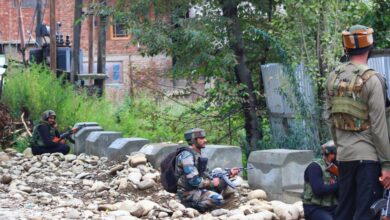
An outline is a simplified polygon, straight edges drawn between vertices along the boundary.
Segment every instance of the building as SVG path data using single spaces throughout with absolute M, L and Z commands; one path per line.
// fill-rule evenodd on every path
M 154 57 L 142 57 L 138 51 L 138 47 L 130 44 L 130 36 L 124 31 L 120 24 L 114 24 L 110 21 L 107 27 L 106 46 L 106 74 L 108 78 L 105 81 L 105 93 L 114 101 L 122 101 L 124 96 L 129 95 L 132 90 L 136 90 L 140 88 L 159 88 L 161 83 L 165 84 L 169 87 L 173 85 L 171 81 L 164 78 L 164 74 L 171 69 L 172 63 L 172 58 L 163 55 L 159 55 Z M 18 9 L 16 6 L 16 0 L 0 0 L 0 35 L 0 54 L 6 54 L 10 57 L 17 57 L 21 58 L 21 54 L 17 49 L 20 45 L 21 40 L 18 29 Z M 35 36 L 35 9 L 37 0 L 20 0 L 22 5 L 21 10 L 24 32 L 24 37 L 27 50 L 33 48 L 37 47 Z M 74 20 L 74 0 L 55 0 L 56 4 L 56 21 L 61 23 L 60 31 L 64 36 L 69 35 L 72 42 L 72 36 Z M 87 73 L 88 69 L 88 45 L 87 20 L 82 21 L 81 36 L 81 48 L 83 52 L 83 73 Z M 43 23 L 49 26 L 49 0 L 41 0 L 44 6 L 43 13 Z M 95 74 L 96 72 L 97 48 L 98 32 L 96 27 L 93 34 L 94 43 L 93 54 L 94 52 Z M 115 0 L 107 0 L 108 4 L 113 4 Z M 88 0 L 84 0 L 84 4 L 88 4 Z M 98 24 L 94 21 L 94 28 Z

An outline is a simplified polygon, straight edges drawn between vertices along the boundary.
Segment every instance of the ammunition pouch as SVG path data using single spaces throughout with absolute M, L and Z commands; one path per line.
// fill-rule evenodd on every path
M 203 175 L 202 174 L 207 171 L 208 158 L 204 157 L 199 157 L 198 160 L 197 167 L 199 174 Z

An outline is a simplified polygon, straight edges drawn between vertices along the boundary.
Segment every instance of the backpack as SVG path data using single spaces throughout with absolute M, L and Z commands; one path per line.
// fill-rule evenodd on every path
M 161 172 L 160 180 L 162 185 L 165 190 L 171 193 L 176 193 L 177 191 L 177 185 L 178 179 L 175 174 L 176 160 L 177 155 L 184 151 L 189 151 L 192 155 L 193 153 L 187 148 L 189 147 L 181 147 L 177 149 L 175 150 L 177 151 L 168 154 L 166 158 L 164 158 L 160 164 L 160 168 Z

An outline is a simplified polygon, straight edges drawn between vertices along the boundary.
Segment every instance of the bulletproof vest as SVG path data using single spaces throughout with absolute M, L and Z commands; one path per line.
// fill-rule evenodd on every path
M 366 65 L 348 62 L 345 64 L 341 65 L 335 69 L 335 71 L 331 73 L 327 86 L 328 90 L 328 95 L 330 96 L 331 106 L 331 119 L 334 126 L 339 129 L 350 131 L 363 131 L 368 129 L 371 125 L 368 113 L 368 106 L 365 100 L 362 99 L 362 89 L 365 83 L 371 76 L 376 75 L 376 73 Z
M 334 194 L 323 196 L 318 196 L 313 193 L 310 183 L 307 181 L 304 182 L 304 187 L 303 196 L 302 200 L 304 204 L 313 204 L 323 206 L 330 206 L 337 205 L 337 199 L 335 195 Z M 322 158 L 321 160 L 313 161 L 316 163 L 320 166 L 323 174 L 323 178 L 324 184 L 329 184 L 331 179 L 332 179 L 331 174 L 327 171 L 326 170 L 326 166 L 325 162 Z
M 33 146 L 43 146 L 45 145 L 39 133 L 37 128 L 40 126 L 47 126 L 49 127 L 50 137 L 53 138 L 55 137 L 55 129 L 51 126 L 45 121 L 41 121 L 39 124 L 34 127 L 32 135 L 30 142 L 30 145 Z
M 201 155 L 196 153 L 190 148 L 188 148 L 187 151 L 191 152 L 194 165 L 197 169 L 200 177 L 205 177 L 205 173 L 207 170 L 207 166 L 208 162 L 207 158 L 203 157 L 201 157 Z M 187 191 L 189 190 L 193 190 L 193 188 L 187 184 L 187 180 L 185 174 L 184 176 L 182 172 L 179 172 L 178 163 L 179 165 L 178 157 L 175 166 L 175 176 L 176 176 L 178 180 L 178 184 L 179 188 L 183 188 Z

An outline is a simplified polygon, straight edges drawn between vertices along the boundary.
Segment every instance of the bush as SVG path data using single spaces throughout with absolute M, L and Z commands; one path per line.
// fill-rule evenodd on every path
M 23 108 L 30 111 L 30 119 L 34 119 L 35 125 L 40 119 L 41 113 L 49 108 L 56 112 L 60 130 L 64 130 L 77 122 L 92 121 L 99 123 L 106 130 L 112 130 L 122 132 L 124 137 L 143 137 L 155 142 L 177 142 L 183 139 L 184 132 L 189 128 L 200 127 L 206 130 L 209 143 L 240 145 L 241 141 L 239 137 L 243 135 L 241 127 L 243 119 L 238 115 L 234 115 L 227 118 L 221 117 L 219 113 L 221 106 L 211 106 L 203 101 L 189 103 L 184 101 L 180 104 L 173 102 L 166 101 L 158 103 L 151 97 L 146 94 L 139 94 L 134 98 L 127 97 L 121 105 L 114 105 L 104 97 L 88 96 L 85 91 L 76 91 L 74 86 L 59 79 L 46 67 L 41 65 L 33 65 L 26 69 L 20 69 L 13 67 L 7 77 L 2 100 L 11 109 L 13 116 L 19 118 Z

